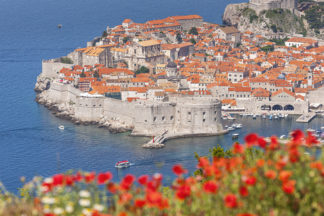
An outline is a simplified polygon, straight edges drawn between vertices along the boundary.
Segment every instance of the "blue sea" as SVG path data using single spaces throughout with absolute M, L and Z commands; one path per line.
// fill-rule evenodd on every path
M 177 163 L 181 163 L 192 173 L 195 169 L 194 151 L 201 155 L 208 154 L 208 149 L 219 144 L 227 149 L 232 145 L 231 135 L 215 137 L 179 139 L 168 141 L 165 148 L 156 150 L 148 150 L 140 147 L 148 138 L 131 137 L 127 134 L 110 134 L 107 130 L 93 126 L 77 126 L 67 121 L 59 119 L 52 115 L 50 111 L 35 102 L 35 94 L 33 90 L 36 79 L 41 71 L 41 60 L 59 57 L 64 55 L 76 48 L 83 47 L 96 36 L 101 35 L 107 25 L 112 26 L 118 25 L 126 18 L 130 18 L 136 22 L 142 22 L 174 15 L 199 14 L 207 21 L 220 24 L 223 11 L 227 3 L 237 3 L 241 0 L 176 0 L 153 1 L 148 0 L 0 0 L 0 175 L 0 179 L 10 191 L 15 192 L 21 185 L 19 178 L 24 175 L 29 181 L 34 175 L 48 176 L 71 169 L 91 171 L 111 171 L 116 181 L 128 172 L 136 175 L 162 173 L 165 177 L 167 184 L 174 177 L 170 168 Z M 295 117 L 287 120 L 273 120 L 239 118 L 237 122 L 242 122 L 244 127 L 240 132 L 240 142 L 245 134 L 254 131 L 265 136 L 287 134 L 291 129 L 298 128 L 306 129 L 310 127 L 319 128 L 323 125 L 323 119 L 315 119 L 309 124 L 295 124 Z M 118 170 L 114 169 L 114 163 L 125 158 L 136 164 L 128 169 Z M 65 127 L 64 132 L 57 129 L 62 123 Z M 63 24 L 62 30 L 57 28 L 57 24 Z

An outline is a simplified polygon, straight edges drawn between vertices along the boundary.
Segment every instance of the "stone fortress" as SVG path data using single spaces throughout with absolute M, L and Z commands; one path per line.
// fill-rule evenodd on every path
M 249 3 L 249 8 L 250 8 L 256 11 L 257 14 L 264 10 L 279 9 L 287 9 L 293 12 L 296 7 L 297 7 L 297 3 L 296 0 L 250 0 Z
M 167 133 L 168 138 L 177 137 L 195 136 L 199 135 L 202 136 L 219 135 L 227 132 L 223 127 L 221 117 L 221 101 L 210 95 L 180 95 L 176 93 L 170 95 L 162 101 L 135 101 L 131 102 L 105 97 L 101 95 L 91 95 L 81 91 L 70 84 L 60 83 L 57 78 L 56 69 L 64 65 L 59 63 L 43 61 L 43 71 L 38 78 L 35 89 L 39 92 L 36 99 L 40 103 L 55 111 L 57 115 L 72 120 L 77 123 L 96 124 L 107 128 L 114 132 L 121 132 L 132 131 L 132 135 L 141 136 L 158 136 L 164 133 Z M 167 71 L 174 75 L 172 71 Z

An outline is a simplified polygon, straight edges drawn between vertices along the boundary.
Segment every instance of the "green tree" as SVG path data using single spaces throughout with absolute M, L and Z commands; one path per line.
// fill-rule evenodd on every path
M 149 69 L 146 67 L 145 66 L 141 66 L 137 71 L 136 69 L 135 75 L 143 73 L 149 73 Z
M 272 52 L 274 49 L 274 47 L 270 45 L 266 45 L 268 46 L 261 47 L 261 50 L 265 52 Z
M 86 77 L 85 73 L 84 72 L 83 70 L 82 73 L 81 72 L 80 77 Z
M 190 41 L 192 44 L 196 44 L 196 40 L 193 38 L 191 38 Z
M 104 38 L 108 36 L 108 34 L 106 30 L 104 31 L 103 32 L 101 37 Z
M 182 37 L 180 32 L 178 32 L 176 36 L 176 39 L 178 43 L 181 43 L 182 41 Z
M 96 78 L 99 78 L 100 77 L 98 71 L 97 70 L 95 71 L 93 76 Z
M 69 64 L 73 64 L 73 61 L 68 57 L 61 57 L 60 60 L 61 63 Z
M 198 35 L 198 31 L 196 27 L 192 27 L 189 31 L 189 34 Z
M 126 43 L 131 39 L 127 36 L 123 38 L 123 43 Z

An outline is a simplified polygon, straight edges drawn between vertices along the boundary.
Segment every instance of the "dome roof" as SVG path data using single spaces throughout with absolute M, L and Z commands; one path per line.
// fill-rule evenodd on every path
M 177 66 L 177 64 L 173 62 L 168 62 L 167 66 L 165 67 L 172 68 L 176 68 Z

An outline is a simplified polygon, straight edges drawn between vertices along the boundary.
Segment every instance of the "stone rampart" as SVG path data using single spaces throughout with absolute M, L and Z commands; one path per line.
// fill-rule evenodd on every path
M 46 77 L 52 78 L 56 78 L 58 77 L 58 73 L 63 67 L 68 68 L 72 68 L 73 64 L 67 64 L 59 62 L 58 61 L 57 59 L 53 59 L 49 60 L 43 60 L 42 63 L 42 71 L 41 76 Z

